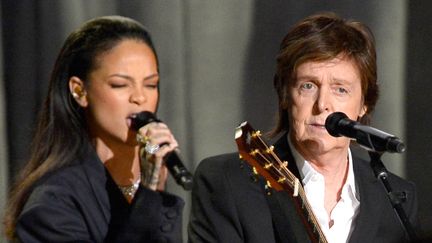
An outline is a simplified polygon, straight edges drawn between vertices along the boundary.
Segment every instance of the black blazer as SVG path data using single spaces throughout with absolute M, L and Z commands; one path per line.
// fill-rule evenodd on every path
M 228 242 L 232 243 L 241 242 L 261 243 L 274 242 L 309 242 L 304 227 L 297 216 L 290 196 L 284 192 L 273 192 L 270 196 L 266 196 L 265 189 L 260 181 L 254 183 L 252 172 L 247 163 L 239 160 L 237 152 L 208 158 L 201 162 L 195 173 L 194 187 L 192 193 L 192 208 L 188 232 L 189 236 L 189 242 Z M 348 242 L 369 243 L 404 242 L 404 231 L 388 199 L 382 183 L 376 179 L 368 163 L 353 156 L 353 168 L 360 198 L 360 209 L 355 221 L 355 227 Z M 416 221 L 417 203 L 414 185 L 390 173 L 389 179 L 394 191 L 403 191 L 407 193 L 407 200 L 403 206 L 412 223 Z M 276 152 L 282 160 L 294 161 L 285 135 L 275 145 Z M 298 171 L 293 161 L 289 164 L 291 171 L 298 176 Z
M 93 150 L 85 158 L 42 178 L 35 186 L 17 222 L 16 231 L 19 240 L 23 242 L 153 242 L 182 242 L 181 226 L 183 202 L 182 198 L 163 192 L 156 192 L 140 186 L 131 204 L 128 203 Z

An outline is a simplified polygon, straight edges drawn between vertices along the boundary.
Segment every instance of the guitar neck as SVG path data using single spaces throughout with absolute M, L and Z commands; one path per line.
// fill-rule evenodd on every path
M 245 122 L 236 129 L 236 141 L 241 159 L 245 161 L 254 168 L 254 172 L 262 176 L 266 179 L 268 186 L 277 191 L 286 191 L 291 197 L 295 205 L 298 214 L 301 219 L 312 242 L 327 243 L 327 241 L 323 233 L 308 201 L 303 187 L 299 180 L 288 168 L 288 161 L 283 161 L 273 152 L 273 146 L 269 146 L 262 140 L 260 132 L 253 129 L 249 124 Z
M 315 215 L 312 210 L 312 208 L 308 202 L 306 194 L 302 185 L 300 185 L 299 190 L 298 196 L 296 197 L 290 194 L 295 204 L 298 213 L 307 229 L 309 235 L 312 241 L 312 237 L 316 240 L 313 242 L 327 243 L 326 237 L 323 232 Z

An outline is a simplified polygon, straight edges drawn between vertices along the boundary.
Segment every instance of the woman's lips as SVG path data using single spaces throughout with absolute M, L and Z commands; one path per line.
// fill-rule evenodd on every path
M 136 117 L 138 113 L 133 113 L 129 114 L 126 118 L 126 122 L 128 127 L 131 128 L 132 126 L 132 120 Z

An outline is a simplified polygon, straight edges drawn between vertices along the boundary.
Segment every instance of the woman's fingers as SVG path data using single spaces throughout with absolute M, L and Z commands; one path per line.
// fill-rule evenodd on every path
M 141 161 L 141 173 L 147 176 L 146 177 L 144 185 L 153 190 L 164 190 L 167 178 L 168 172 L 167 168 L 163 163 L 165 156 L 177 149 L 178 144 L 170 130 L 165 124 L 153 122 L 148 124 L 141 128 L 140 128 L 138 132 L 143 139 L 140 139 L 140 145 L 145 152 L 145 161 Z
M 139 134 L 143 137 L 145 142 L 149 148 L 153 147 L 154 148 L 158 145 L 159 147 L 158 149 L 153 149 L 149 151 L 153 154 L 158 157 L 164 157 L 167 153 L 172 151 L 178 147 L 178 143 L 169 129 L 165 124 L 153 122 L 153 123 L 148 124 L 140 129 L 139 130 Z M 159 151 L 164 151 L 164 153 L 160 153 Z

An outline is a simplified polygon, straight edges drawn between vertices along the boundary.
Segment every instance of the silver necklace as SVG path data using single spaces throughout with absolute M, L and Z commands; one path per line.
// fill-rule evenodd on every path
M 124 195 L 127 197 L 133 198 L 135 194 L 138 189 L 139 185 L 141 181 L 141 176 L 139 176 L 138 180 L 134 183 L 131 185 L 126 186 L 122 186 L 118 185 L 118 187 L 123 194 Z

